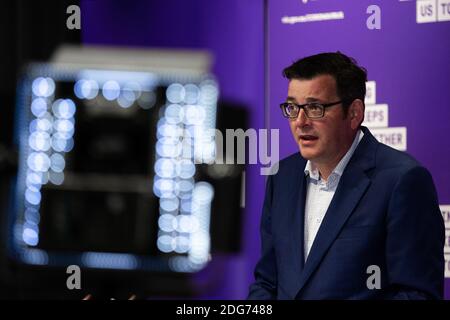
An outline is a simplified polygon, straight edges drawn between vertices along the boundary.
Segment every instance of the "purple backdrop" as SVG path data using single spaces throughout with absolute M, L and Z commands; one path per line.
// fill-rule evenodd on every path
M 268 0 L 268 34 L 267 89 L 270 94 L 267 99 L 268 108 L 264 109 L 264 1 L 258 0 L 173 0 L 118 2 L 103 0 L 82 0 L 82 31 L 85 44 L 209 49 L 215 56 L 214 72 L 220 84 L 222 98 L 246 104 L 250 115 L 250 126 L 256 129 L 267 127 L 280 129 L 280 157 L 297 151 L 286 122 L 279 113 L 278 103 L 285 99 L 287 83 L 281 76 L 281 70 L 299 57 L 324 51 L 341 51 L 354 57 L 368 69 L 369 79 L 377 82 L 376 102 L 389 104 L 389 127 L 407 127 L 408 151 L 430 169 L 437 186 L 441 205 L 450 204 L 450 190 L 447 186 L 450 176 L 450 171 L 446 160 L 450 157 L 450 144 L 446 137 L 447 122 L 450 117 L 450 89 L 450 46 L 448 40 L 450 32 L 450 22 L 416 23 L 416 1 L 348 0 L 344 2 L 336 0 Z M 207 285 L 209 279 L 216 278 L 216 286 L 206 289 L 206 293 L 198 298 L 229 299 L 240 299 L 245 297 L 260 250 L 258 228 L 264 190 L 264 177 L 259 175 L 259 167 L 252 165 L 247 167 L 246 201 L 243 230 L 235 230 L 243 233 L 243 252 L 234 256 L 214 256 L 211 265 L 196 278 L 199 286 Z M 346 17 L 342 20 L 287 24 L 281 23 L 282 17 L 343 10 Z M 367 7 L 376 3 L 381 10 L 381 30 L 370 30 L 366 27 Z M 450 282 L 446 283 L 446 296 L 450 299 Z M 433 116 L 427 116 L 432 108 Z
M 280 144 L 281 158 L 299 150 L 292 139 L 286 120 L 281 117 L 278 104 L 285 99 L 287 91 L 287 82 L 281 75 L 282 69 L 300 57 L 327 51 L 340 51 L 353 57 L 368 70 L 368 79 L 376 82 L 376 95 L 377 103 L 389 104 L 389 127 L 407 127 L 407 151 L 415 157 L 431 171 L 438 190 L 440 205 L 450 205 L 450 173 L 448 161 L 450 157 L 450 143 L 447 137 L 450 115 L 450 41 L 450 21 L 438 21 L 430 23 L 416 23 L 416 1 L 332 0 L 287 0 L 281 1 L 269 0 L 269 80 L 269 107 L 267 111 L 270 128 L 280 128 L 280 140 L 290 142 Z M 296 17 L 297 21 L 308 19 L 307 14 L 330 12 L 344 12 L 344 19 L 323 21 L 301 22 L 292 24 L 282 23 L 282 17 Z M 367 13 L 367 8 L 373 4 L 379 5 L 382 29 L 369 30 L 365 22 L 372 14 Z M 443 17 L 436 16 L 436 11 L 428 17 L 437 20 L 448 19 L 450 15 L 450 5 L 447 7 L 439 6 L 435 7 Z M 446 298 L 450 299 L 450 279 L 446 279 Z M 450 221 L 447 221 L 447 250 L 449 251 L 448 229 Z M 429 12 L 417 5 L 419 14 Z M 428 5 L 431 1 L 423 2 L 418 3 Z M 447 259 L 447 269 L 450 263 Z

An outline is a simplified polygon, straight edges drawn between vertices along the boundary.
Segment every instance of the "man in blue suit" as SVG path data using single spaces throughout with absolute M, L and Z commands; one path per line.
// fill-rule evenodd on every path
M 338 52 L 319 54 L 301 59 L 285 69 L 284 74 L 289 81 L 287 100 L 279 106 L 287 119 L 300 152 L 280 161 L 278 173 L 268 178 L 261 222 L 262 255 L 255 269 L 255 281 L 250 288 L 249 299 L 441 299 L 443 294 L 444 272 L 444 225 L 438 204 L 436 192 L 430 173 L 412 157 L 378 142 L 363 125 L 366 72 L 352 59 Z

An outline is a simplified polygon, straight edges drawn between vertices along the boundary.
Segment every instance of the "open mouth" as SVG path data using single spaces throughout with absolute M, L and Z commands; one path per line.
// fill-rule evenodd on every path
M 318 137 L 317 136 L 309 135 L 301 135 L 299 136 L 300 140 L 305 141 L 313 141 L 318 139 Z

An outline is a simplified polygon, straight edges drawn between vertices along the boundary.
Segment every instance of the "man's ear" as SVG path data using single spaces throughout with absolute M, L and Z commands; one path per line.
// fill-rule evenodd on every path
M 348 116 L 350 117 L 352 129 L 356 130 L 364 120 L 364 111 L 365 107 L 363 101 L 359 99 L 355 99 L 349 107 L 348 112 Z

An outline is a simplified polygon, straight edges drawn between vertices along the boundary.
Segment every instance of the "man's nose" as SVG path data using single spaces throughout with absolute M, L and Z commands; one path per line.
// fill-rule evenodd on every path
M 303 108 L 301 108 L 297 117 L 296 119 L 295 117 L 295 123 L 296 121 L 297 125 L 302 126 L 306 125 L 310 123 L 310 119 L 307 117 L 305 112 Z

